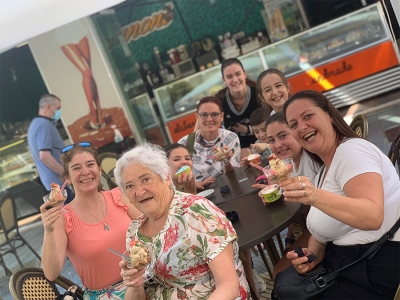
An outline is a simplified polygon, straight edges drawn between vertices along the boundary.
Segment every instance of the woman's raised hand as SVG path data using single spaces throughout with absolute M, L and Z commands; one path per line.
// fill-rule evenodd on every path
M 254 150 L 258 153 L 262 153 L 268 149 L 270 149 L 269 144 L 265 143 L 255 143 L 257 144 L 252 144 L 251 143 L 250 148 Z
M 48 202 L 46 202 L 40 206 L 41 217 L 44 228 L 47 232 L 50 232 L 54 231 L 54 225 L 56 221 L 60 216 L 62 212 L 63 205 L 58 205 L 48 210 L 46 208 L 51 204 Z
M 282 187 L 284 191 L 283 194 L 285 196 L 285 200 L 289 202 L 298 202 L 302 203 L 306 205 L 313 205 L 316 199 L 318 198 L 317 195 L 319 189 L 315 187 L 307 176 L 297 176 L 284 180 L 279 183 L 279 186 Z
M 188 173 L 182 173 L 182 175 L 180 176 L 178 176 L 178 183 L 182 184 L 183 187 L 185 191 L 186 192 L 195 194 L 196 192 L 196 185 L 194 176 L 192 172 Z
M 121 270 L 120 274 L 123 280 L 124 285 L 135 289 L 144 288 L 144 278 L 143 274 L 145 273 L 146 269 L 142 269 L 140 270 L 126 267 L 126 260 L 121 260 L 119 263 L 120 268 L 121 266 Z

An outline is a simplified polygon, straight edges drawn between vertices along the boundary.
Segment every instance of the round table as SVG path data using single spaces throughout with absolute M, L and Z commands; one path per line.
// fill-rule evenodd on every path
M 237 211 L 239 218 L 239 220 L 233 224 L 237 234 L 240 251 L 242 251 L 271 239 L 274 236 L 281 232 L 302 215 L 303 208 L 303 204 L 299 203 L 286 202 L 282 197 L 277 201 L 264 206 L 261 199 L 255 194 L 235 199 L 218 205 L 219 208 L 225 212 L 230 211 Z
M 205 189 L 214 189 L 214 193 L 207 197 L 209 200 L 218 205 L 247 195 L 253 194 L 257 194 L 259 190 L 251 186 L 255 183 L 256 178 L 263 174 L 262 171 L 250 166 L 246 167 L 236 168 L 232 171 L 217 177 L 215 181 Z M 224 186 L 226 185 L 230 188 L 230 192 L 221 195 L 220 188 Z

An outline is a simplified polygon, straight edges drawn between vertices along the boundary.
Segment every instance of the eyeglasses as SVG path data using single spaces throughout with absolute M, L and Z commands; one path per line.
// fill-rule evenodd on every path
M 205 120 L 209 117 L 207 116 L 211 116 L 211 118 L 215 120 L 221 113 L 214 112 L 209 114 L 207 113 L 198 113 L 198 115 L 199 115 L 201 119 Z
M 62 155 L 63 154 L 69 151 L 74 148 L 74 147 L 78 145 L 82 147 L 93 147 L 92 143 L 90 142 L 80 142 L 78 143 L 69 145 L 65 147 L 61 150 Z

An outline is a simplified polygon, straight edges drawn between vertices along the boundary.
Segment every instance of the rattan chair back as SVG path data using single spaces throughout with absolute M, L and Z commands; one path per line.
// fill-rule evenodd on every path
M 366 116 L 362 114 L 358 115 L 352 120 L 350 126 L 357 135 L 362 138 L 367 139 L 368 135 L 368 124 Z
M 15 299 L 26 300 L 53 300 L 57 298 L 57 296 L 61 294 L 71 286 L 76 284 L 70 280 L 60 275 L 55 281 L 50 281 L 46 278 L 42 269 L 38 268 L 24 268 L 15 272 L 10 279 L 9 288 L 12 295 Z M 79 286 L 75 293 L 79 299 L 83 299 L 83 291 Z
M 14 254 L 22 268 L 23 266 L 22 262 L 20 259 L 17 252 L 17 249 L 23 246 L 27 246 L 35 255 L 39 260 L 41 259 L 37 252 L 32 248 L 20 234 L 17 220 L 16 207 L 15 202 L 10 193 L 6 192 L 2 192 L 0 195 L 0 224 L 1 228 L 0 237 L 0 251 L 2 256 L 10 253 Z M 5 269 L 7 274 L 11 275 L 9 271 L 6 267 L 2 259 L 1 258 L 0 262 Z

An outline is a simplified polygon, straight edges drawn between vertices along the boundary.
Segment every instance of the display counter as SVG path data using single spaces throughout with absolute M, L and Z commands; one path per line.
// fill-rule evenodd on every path
M 35 179 L 37 176 L 36 168 L 30 153 L 28 149 L 27 139 L 24 138 L 0 147 L 0 190 L 2 191 L 27 181 Z
M 400 74 L 398 49 L 395 47 L 380 2 L 357 11 L 290 37 L 239 57 L 249 78 L 256 80 L 262 71 L 269 68 L 275 68 L 281 70 L 289 80 L 292 93 L 305 89 L 311 89 L 324 92 L 337 108 L 361 101 L 390 89 L 400 88 L 400 81 L 393 77 L 384 80 L 385 70 L 391 74 Z M 220 70 L 221 66 L 217 65 L 211 68 L 165 85 L 154 90 L 154 95 L 159 106 L 162 118 L 167 127 L 168 136 L 171 142 L 176 142 L 179 138 L 192 132 L 195 122 L 195 111 L 198 101 L 203 97 L 213 95 L 224 86 Z M 381 91 L 373 85 L 383 81 L 387 87 Z M 353 82 L 360 80 L 361 87 Z M 371 76 L 379 73 L 379 76 Z

